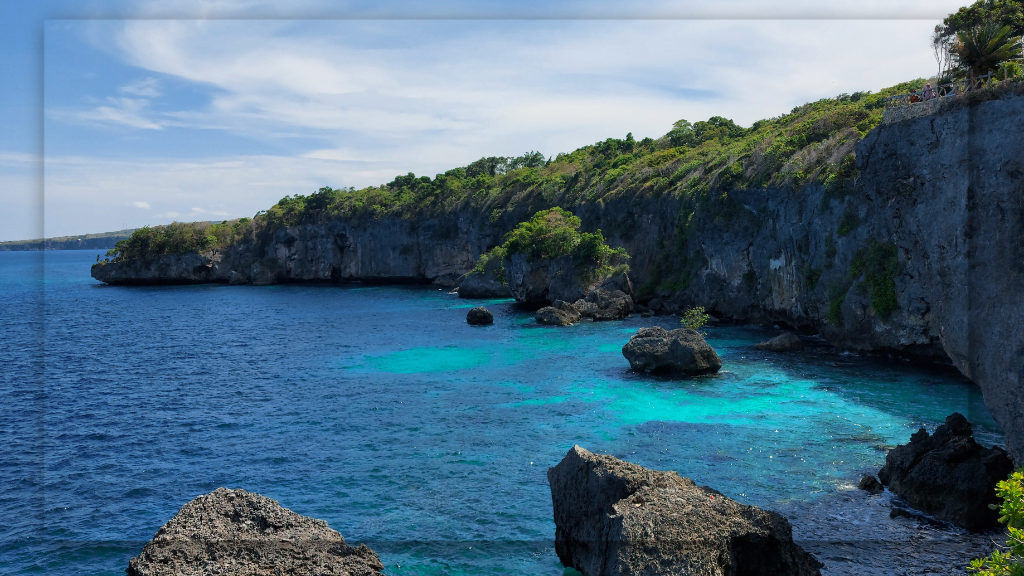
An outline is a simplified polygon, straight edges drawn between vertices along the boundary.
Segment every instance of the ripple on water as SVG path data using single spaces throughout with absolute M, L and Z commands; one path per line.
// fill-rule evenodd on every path
M 805 542 L 827 533 L 832 544 L 808 543 L 837 574 L 859 562 L 877 570 L 937 565 L 962 566 L 961 557 L 979 550 L 978 541 L 948 528 L 930 527 L 928 544 L 909 551 L 914 520 L 888 518 L 884 501 L 861 500 L 847 488 L 863 473 L 881 467 L 885 447 L 904 442 L 921 425 L 932 428 L 954 409 L 968 415 L 983 443 L 1002 441 L 975 388 L 948 374 L 832 353 L 818 345 L 799 355 L 770 354 L 752 348 L 768 334 L 756 328 L 708 328 L 707 333 L 726 365 L 719 375 L 684 380 L 633 374 L 620 349 L 639 326 L 678 325 L 678 318 L 649 318 L 557 328 L 540 326 L 506 300 L 487 302 L 497 321 L 484 329 L 465 325 L 465 309 L 475 304 L 440 291 L 416 287 L 244 286 L 100 287 L 87 276 L 96 251 L 46 253 L 46 323 L 26 321 L 42 304 L 40 283 L 25 280 L 40 264 L 17 253 L 0 253 L 6 307 L 25 313 L 0 316 L 12 368 L 0 374 L 9 427 L 7 463 L 0 471 L 3 504 L 11 509 L 0 532 L 0 565 L 5 573 L 122 574 L 128 560 L 187 500 L 223 485 L 264 493 L 297 512 L 325 519 L 351 542 L 366 542 L 381 553 L 389 574 L 563 574 L 554 552 L 550 495 L 545 474 L 574 443 L 657 469 L 672 469 L 745 502 L 783 510 Z M 887 541 L 892 553 L 872 552 L 871 539 Z

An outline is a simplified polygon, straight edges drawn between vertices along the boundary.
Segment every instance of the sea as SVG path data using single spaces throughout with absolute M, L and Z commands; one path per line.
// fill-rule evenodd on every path
M 812 337 L 806 352 L 785 354 L 756 351 L 753 345 L 778 333 L 773 326 L 706 327 L 706 338 L 723 360 L 720 374 L 695 378 L 660 377 L 632 372 L 620 349 L 640 327 L 680 325 L 674 316 L 582 323 L 569 327 L 541 326 L 512 300 L 468 301 L 433 286 L 308 285 L 116 287 L 93 281 L 88 272 L 100 251 L 80 251 L 0 252 L 0 363 L 0 574 L 119 575 L 154 533 L 189 500 L 222 486 L 268 495 L 296 513 L 324 519 L 351 544 L 365 543 L 379 553 L 388 575 L 577 574 L 559 563 L 553 544 L 555 530 L 547 472 L 575 445 L 659 470 L 673 470 L 741 502 L 779 511 L 790 519 L 797 539 L 826 563 L 825 574 L 916 574 L 929 565 L 938 573 L 961 573 L 967 560 L 992 542 L 925 517 L 889 514 L 898 501 L 889 494 L 873 497 L 855 489 L 861 475 L 878 472 L 888 451 L 922 426 L 931 431 L 955 410 L 969 417 L 980 443 L 1001 445 L 1004 437 L 986 409 L 979 389 L 950 369 L 843 353 Z M 493 326 L 471 327 L 464 321 L 469 308 L 483 304 L 496 315 Z

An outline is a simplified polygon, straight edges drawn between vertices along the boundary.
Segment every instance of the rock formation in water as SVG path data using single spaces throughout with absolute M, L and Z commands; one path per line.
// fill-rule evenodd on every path
M 911 436 L 910 443 L 896 447 L 887 453 L 885 465 L 877 475 L 883 484 L 913 507 L 928 513 L 939 519 L 948 521 L 971 530 L 981 530 L 997 526 L 998 511 L 989 508 L 989 504 L 996 505 L 1000 503 L 995 494 L 996 483 L 1007 478 L 1014 468 L 1005 451 L 997 447 L 985 449 L 973 439 L 971 426 L 963 415 L 954 412 L 931 435 L 923 428 Z
M 573 567 L 587 576 L 615 576 L 627 574 L 669 574 L 691 576 L 810 576 L 820 574 L 821 563 L 793 542 L 791 525 L 782 515 L 737 502 L 708 487 L 701 487 L 674 472 L 655 471 L 605 455 L 594 454 L 575 445 L 558 465 L 548 470 L 556 528 L 555 543 L 556 553 L 564 566 Z
M 716 372 L 721 368 L 722 363 L 716 352 L 697 331 L 685 328 L 670 330 L 655 326 L 648 328 L 640 328 L 622 348 L 622 352 L 634 371 L 676 373 L 695 375 Z
M 493 315 L 486 307 L 478 306 L 469 310 L 467 314 L 467 323 L 471 325 L 489 325 L 494 323 Z
M 213 492 L 198 497 L 183 506 L 176 515 L 161 528 L 139 555 L 129 561 L 128 576 L 260 576 L 274 574 L 303 576 L 374 576 L 382 573 L 383 566 L 376 553 L 364 545 L 356 547 L 347 545 L 343 537 L 322 520 L 305 517 L 282 507 L 272 499 L 242 490 L 219 488 Z
M 794 332 L 784 332 L 784 333 L 774 337 L 764 342 L 755 345 L 756 350 L 763 350 L 777 352 L 802 351 L 804 346 L 799 337 Z
M 367 214 L 333 217 L 315 215 L 222 250 L 96 265 L 92 276 L 108 283 L 240 282 L 258 284 L 281 282 L 450 282 L 474 268 L 479 258 L 534 212 L 558 204 L 583 219 L 581 230 L 602 230 L 610 246 L 624 247 L 630 256 L 630 278 L 639 289 L 633 299 L 664 315 L 698 304 L 719 318 L 778 324 L 820 334 L 830 343 L 850 350 L 899 354 L 949 361 L 982 389 L 987 406 L 1004 429 L 1012 456 L 1024 463 L 1024 345 L 1019 330 L 1024 317 L 1024 177 L 1024 96 L 1008 96 L 876 127 L 863 137 L 852 128 L 828 137 L 820 151 L 835 150 L 835 166 L 855 141 L 856 158 L 846 185 L 833 186 L 823 172 L 798 186 L 738 188 L 731 184 L 696 195 L 684 191 L 672 164 L 665 171 L 637 172 L 636 181 L 609 195 L 602 171 L 591 173 L 566 163 L 559 193 L 510 188 L 499 204 L 467 200 L 417 217 Z M 530 282 L 542 292 L 519 286 L 524 298 L 541 307 L 558 299 L 576 303 L 587 292 L 555 282 Z M 542 271 L 514 263 L 519 278 L 570 272 L 566 262 L 552 262 Z M 760 151 L 743 162 L 765 157 Z
M 577 322 L 581 319 L 581 315 L 574 306 L 557 299 L 552 306 L 548 306 L 538 309 L 534 317 L 538 323 L 547 325 L 564 326 L 570 325 Z
M 863 490 L 871 494 L 879 494 L 884 492 L 884 487 L 876 477 L 872 475 L 864 475 L 858 483 L 858 489 Z
M 608 277 L 595 284 L 587 292 L 586 297 L 575 301 L 573 305 L 582 316 L 590 318 L 596 321 L 611 320 L 620 320 L 626 317 L 634 308 L 632 285 L 626 273 L 620 273 Z
M 459 298 L 478 299 L 509 298 L 512 296 L 509 287 L 493 276 L 478 272 L 469 274 L 459 283 L 458 290 Z

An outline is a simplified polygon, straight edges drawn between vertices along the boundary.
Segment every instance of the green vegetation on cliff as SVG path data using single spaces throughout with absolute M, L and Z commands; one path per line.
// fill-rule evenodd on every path
M 1002 550 L 996 550 L 989 557 L 972 560 L 968 568 L 970 573 L 982 576 L 1024 576 L 1024 474 L 1020 469 L 1011 474 L 1009 478 L 997 484 L 996 495 L 1003 500 L 1000 509 L 999 522 L 1007 526 L 1006 543 Z
M 593 233 L 580 232 L 581 219 L 558 206 L 538 212 L 527 221 L 521 223 L 506 235 L 503 243 L 480 257 L 474 272 L 487 272 L 499 266 L 504 259 L 520 253 L 529 261 L 549 260 L 570 255 L 577 266 L 594 266 L 599 274 L 610 273 L 613 265 L 624 266 L 624 261 L 629 257 L 623 248 L 613 249 L 607 245 L 600 229 Z M 504 271 L 502 267 L 497 270 L 498 278 L 504 281 Z
M 142 258 L 149 258 L 162 255 L 204 251 L 216 248 L 223 248 L 238 242 L 250 232 L 250 218 L 241 218 L 214 224 L 210 222 L 181 223 L 175 222 L 165 226 L 145 227 L 135 230 L 129 238 L 117 242 L 114 248 L 106 253 L 108 260 L 116 262 Z

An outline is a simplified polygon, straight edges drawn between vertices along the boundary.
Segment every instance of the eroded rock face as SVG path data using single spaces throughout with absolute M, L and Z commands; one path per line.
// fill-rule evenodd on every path
M 139 555 L 129 561 L 128 576 L 257 576 L 271 575 L 322 576 L 374 576 L 382 573 L 383 566 L 376 553 L 364 545 L 356 547 L 347 545 L 341 534 L 330 528 L 325 521 L 302 516 L 283 507 L 270 498 L 240 490 L 219 488 L 213 492 L 200 496 L 184 505 L 176 515 L 160 529 Z
M 681 328 L 669 331 L 661 327 L 640 328 L 622 349 L 623 355 L 629 362 L 632 369 L 637 371 L 679 373 L 693 375 L 716 372 L 721 368 L 722 363 L 716 352 L 697 331 L 685 328 Z
M 821 563 L 793 542 L 790 523 L 779 514 L 739 503 L 708 487 L 701 487 L 674 472 L 655 471 L 605 455 L 594 454 L 575 445 L 558 465 L 548 470 L 556 527 L 555 548 L 562 564 L 576 568 L 586 576 L 618 576 L 623 574 L 706 576 L 810 576 L 820 574 Z
M 508 287 L 494 276 L 482 273 L 471 273 L 465 277 L 459 285 L 458 290 L 458 294 L 460 298 L 476 299 L 507 298 L 511 297 L 511 293 Z
M 997 481 L 1003 480 L 1013 471 L 1013 465 L 1005 451 L 998 447 L 984 448 L 973 439 L 971 426 L 963 415 L 954 412 L 930 436 L 923 427 L 911 437 L 910 443 L 896 447 L 887 453 L 885 466 L 879 472 L 879 480 L 913 507 L 970 530 L 980 530 L 997 526 L 998 512 L 987 505 L 1000 503 L 994 494 Z
M 493 324 L 493 315 L 486 307 L 478 306 L 469 310 L 467 314 L 467 323 L 471 325 L 488 325 Z
M 800 351 L 804 349 L 804 345 L 798 336 L 792 332 L 784 332 L 784 333 L 774 337 L 765 342 L 761 342 L 755 346 L 756 349 L 777 352 Z

